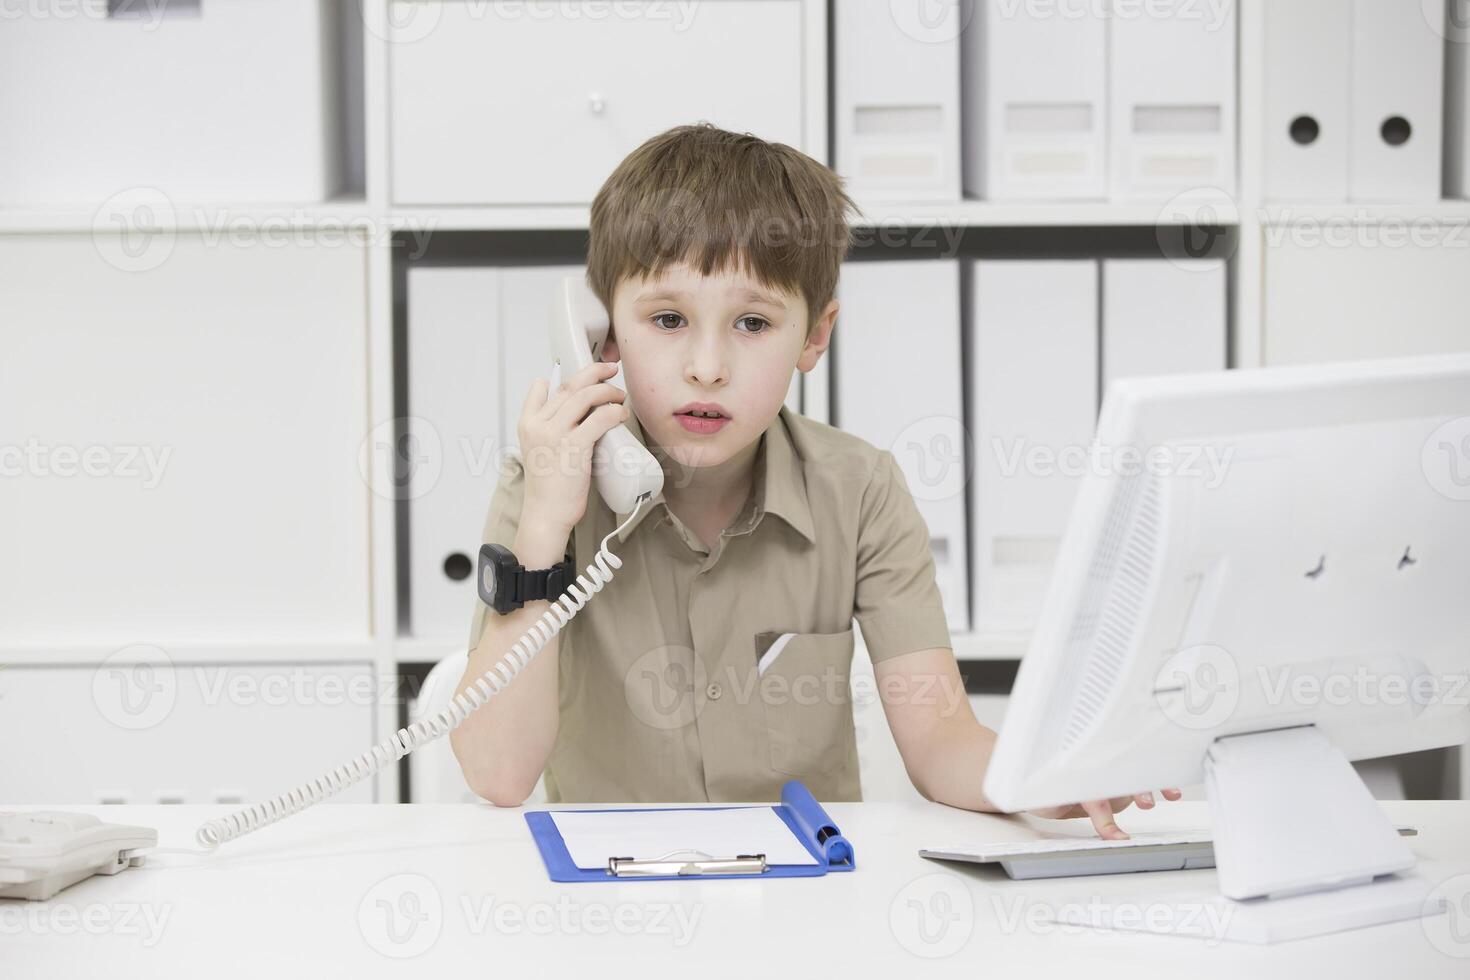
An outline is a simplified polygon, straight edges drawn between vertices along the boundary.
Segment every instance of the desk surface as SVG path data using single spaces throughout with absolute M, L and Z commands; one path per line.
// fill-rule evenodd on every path
M 1164 894 L 1213 886 L 1214 871 L 1168 872 L 1015 883 L 996 871 L 920 859 L 920 846 L 967 841 L 1023 839 L 1033 835 L 1027 822 L 924 804 L 830 804 L 829 812 L 856 847 L 858 870 L 805 879 L 558 884 L 549 882 L 519 810 L 469 805 L 323 805 L 225 846 L 210 858 L 158 854 L 147 867 L 83 882 L 40 904 L 0 900 L 0 945 L 6 978 L 350 976 L 365 979 L 438 968 L 507 971 L 513 976 L 649 976 L 683 967 L 709 976 L 745 976 L 777 965 L 785 976 L 833 976 L 834 969 L 903 977 L 912 968 L 957 975 L 1121 977 L 1187 967 L 1189 977 L 1299 977 L 1336 969 L 1343 976 L 1465 977 L 1470 974 L 1470 932 L 1451 943 L 1415 921 L 1265 947 L 1081 929 L 1050 922 L 1052 910 L 1067 903 L 1122 902 L 1147 910 Z M 1470 873 L 1470 802 L 1385 802 L 1390 819 L 1421 828 L 1412 848 L 1445 876 Z M 231 808 L 210 806 L 75 806 L 111 821 L 156 826 L 162 846 L 191 846 L 196 825 Z M 1167 830 L 1207 826 L 1206 804 L 1182 802 L 1124 815 L 1124 828 Z M 1081 821 L 1048 824 L 1085 831 Z M 1158 914 L 1190 915 L 1175 907 Z

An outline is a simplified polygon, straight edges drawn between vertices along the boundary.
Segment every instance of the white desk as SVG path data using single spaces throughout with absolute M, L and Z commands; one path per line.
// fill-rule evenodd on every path
M 968 977 L 1133 977 L 1182 968 L 1181 976 L 1259 980 L 1306 976 L 1460 978 L 1470 975 L 1470 935 L 1448 955 L 1416 921 L 1266 947 L 1088 930 L 1039 921 L 1046 906 L 1095 898 L 1153 903 L 1152 895 L 1213 882 L 1213 870 L 1014 883 L 999 873 L 921 859 L 915 849 L 925 844 L 1028 836 L 1023 822 L 931 804 L 830 804 L 829 811 L 856 848 L 857 871 L 803 879 L 556 884 L 549 881 L 519 811 L 476 806 L 326 804 L 225 846 L 209 859 L 160 854 L 150 867 L 85 881 L 40 904 L 0 899 L 0 972 L 9 980 L 85 977 L 373 977 L 464 970 L 464 975 L 642 977 L 687 969 L 690 976 L 813 976 L 838 980 L 838 971 L 903 978 L 915 969 Z M 1385 803 L 1390 818 L 1422 829 L 1411 844 L 1418 855 L 1455 874 L 1470 872 L 1470 802 Z M 194 827 L 229 808 L 209 806 L 100 806 L 86 809 L 108 820 L 156 826 L 163 846 L 191 846 Z M 1205 804 L 1185 802 L 1123 815 L 1128 829 L 1182 829 L 1207 823 Z M 414 911 L 409 892 L 418 892 L 418 925 L 410 932 L 403 913 Z M 388 934 L 388 909 L 397 909 L 400 943 Z

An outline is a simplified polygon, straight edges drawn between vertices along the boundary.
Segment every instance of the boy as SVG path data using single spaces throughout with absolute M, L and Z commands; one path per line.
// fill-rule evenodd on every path
M 625 423 L 665 469 L 665 487 L 609 545 L 624 565 L 506 689 L 452 733 L 452 745 L 471 789 L 498 805 L 522 804 L 543 772 L 551 802 L 751 801 L 777 799 L 782 782 L 797 776 L 823 801 L 861 798 L 848 680 L 856 618 L 871 656 L 886 715 L 912 782 L 927 799 L 974 810 L 994 810 L 980 790 L 996 734 L 974 719 L 953 656 L 924 524 L 891 453 L 783 407 L 793 370 L 811 371 L 828 347 L 839 307 L 833 296 L 850 239 L 846 215 L 854 209 L 834 172 L 789 147 L 703 125 L 672 128 L 635 149 L 608 178 L 592 204 L 587 278 L 613 322 L 602 358 L 549 393 L 544 378 L 531 385 L 519 422 L 520 458 L 508 458 L 491 503 L 483 540 L 509 547 L 526 569 L 551 568 L 569 548 L 578 575 L 593 560 L 603 538 L 627 521 L 590 489 L 592 446 L 611 427 Z M 503 615 L 477 602 L 464 689 L 494 663 L 549 607 L 542 599 Z M 1123 837 L 1111 815 L 1133 800 L 1152 807 L 1151 794 L 1049 810 L 1044 816 L 1089 816 L 1104 837 Z M 623 365 L 627 395 L 609 383 Z

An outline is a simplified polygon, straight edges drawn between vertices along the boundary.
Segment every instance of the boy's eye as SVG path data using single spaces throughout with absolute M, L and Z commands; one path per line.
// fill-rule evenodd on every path
M 761 332 L 770 326 L 769 322 L 763 318 L 755 315 L 743 317 L 736 324 L 747 324 L 750 328 L 745 332 L 757 333 Z
M 656 315 L 652 318 L 654 323 L 658 326 L 668 329 L 676 329 L 683 317 L 676 313 L 662 313 Z M 668 322 L 672 319 L 672 323 Z

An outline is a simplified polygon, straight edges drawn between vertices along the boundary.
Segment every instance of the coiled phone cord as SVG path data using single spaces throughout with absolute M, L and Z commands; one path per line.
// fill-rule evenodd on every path
M 608 541 L 632 522 L 652 494 L 640 494 L 633 511 L 622 524 L 604 537 L 593 562 L 522 636 L 500 660 L 454 698 L 449 706 L 434 716 L 401 729 L 351 761 L 264 803 L 251 805 L 232 814 L 206 822 L 196 831 L 196 841 L 207 851 L 297 813 L 344 790 L 427 743 L 443 737 L 459 726 L 469 715 L 510 684 L 540 650 L 578 613 L 591 596 L 601 591 L 623 562 L 609 550 Z

